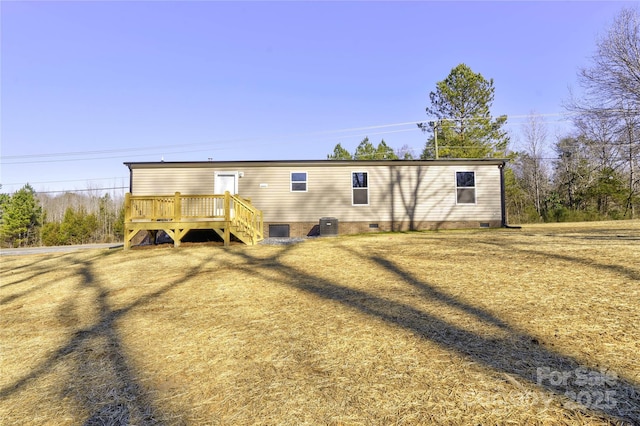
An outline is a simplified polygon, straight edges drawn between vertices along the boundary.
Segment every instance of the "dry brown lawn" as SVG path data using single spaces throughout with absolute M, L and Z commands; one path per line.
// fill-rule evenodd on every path
M 483 230 L 363 235 L 311 240 L 288 246 L 162 247 L 151 250 L 99 250 L 48 255 L 2 256 L 0 276 L 0 424 L 134 425 L 349 425 L 640 424 L 640 220 L 583 224 L 526 226 L 522 229 Z

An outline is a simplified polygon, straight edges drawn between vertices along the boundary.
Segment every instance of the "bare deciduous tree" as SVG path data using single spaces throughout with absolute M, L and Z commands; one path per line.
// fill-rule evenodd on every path
M 579 83 L 585 90 L 585 99 L 583 99 L 583 106 L 592 110 L 595 108 L 600 109 L 616 110 L 622 107 L 624 101 L 628 107 L 632 106 L 637 111 L 640 105 L 640 18 L 636 9 L 625 8 L 618 15 L 606 35 L 597 42 L 596 51 L 592 58 L 592 66 L 579 69 Z
M 584 95 L 578 99 L 572 97 L 566 108 L 576 113 L 576 127 L 588 138 L 595 141 L 602 168 L 617 169 L 619 163 L 621 171 L 628 176 L 628 197 L 627 210 L 630 217 L 634 217 L 640 187 L 639 180 L 636 176 L 640 149 L 639 127 L 640 107 L 640 18 L 637 9 L 625 8 L 617 15 L 607 33 L 596 43 L 596 50 L 591 59 L 591 66 L 580 68 L 578 76 L 580 85 L 584 90 Z
M 531 194 L 536 211 L 541 216 L 543 200 L 548 189 L 549 175 L 546 165 L 543 160 L 548 132 L 539 115 L 532 113 L 529 117 L 528 121 L 522 126 L 522 132 L 524 139 L 524 155 L 521 156 L 520 161 L 521 172 L 526 191 Z

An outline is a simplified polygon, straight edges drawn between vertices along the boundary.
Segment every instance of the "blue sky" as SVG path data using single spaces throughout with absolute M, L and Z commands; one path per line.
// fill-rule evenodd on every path
M 603 36 L 622 7 L 637 7 L 637 2 L 224 2 L 208 1 L 178 2 L 118 1 L 23 2 L 1 1 L 1 192 L 13 192 L 29 181 L 38 192 L 128 186 L 127 161 L 161 161 L 324 159 L 338 142 L 352 151 L 366 135 L 376 145 L 382 138 L 395 149 L 408 144 L 419 155 L 426 139 L 414 123 L 427 119 L 428 94 L 457 64 L 464 63 L 487 78 L 495 79 L 494 115 L 506 114 L 515 149 L 524 117 L 531 112 L 545 115 L 551 144 L 556 136 L 571 129 L 561 104 L 568 98 L 568 87 L 576 88 L 577 67 L 589 65 L 598 37 Z

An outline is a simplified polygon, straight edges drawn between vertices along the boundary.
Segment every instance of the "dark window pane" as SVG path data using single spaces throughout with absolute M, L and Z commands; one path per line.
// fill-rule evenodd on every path
M 307 178 L 307 173 L 301 172 L 294 172 L 296 173 L 291 173 L 291 181 L 296 182 L 306 182 Z
M 364 188 L 354 188 L 353 191 L 353 204 L 364 204 L 364 205 L 368 204 L 368 189 Z
M 367 173 L 365 172 L 354 172 L 356 173 L 352 173 L 352 184 L 353 188 L 366 188 L 368 187 L 367 180 Z
M 298 183 L 294 182 L 293 184 L 292 182 L 292 191 L 306 191 L 306 183 Z
M 475 173 L 473 172 L 456 172 L 456 177 L 457 187 L 475 187 Z
M 466 203 L 471 203 L 471 204 L 475 203 L 475 188 L 458 188 L 457 191 L 457 203 L 461 204 Z

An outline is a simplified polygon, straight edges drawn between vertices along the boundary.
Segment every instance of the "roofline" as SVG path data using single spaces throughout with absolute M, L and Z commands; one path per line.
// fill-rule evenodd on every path
M 508 159 L 490 158 L 479 158 L 475 159 L 457 158 L 456 159 L 420 160 L 255 160 L 233 161 L 182 161 L 172 162 L 168 161 L 150 162 L 123 162 L 129 169 L 136 168 L 161 168 L 165 167 L 186 168 L 192 168 L 206 166 L 210 167 L 221 166 L 259 166 L 296 165 L 320 165 L 325 166 L 329 164 L 338 165 L 364 165 L 362 164 L 387 166 L 396 165 L 448 165 L 471 164 L 482 164 L 502 166 L 509 161 Z

